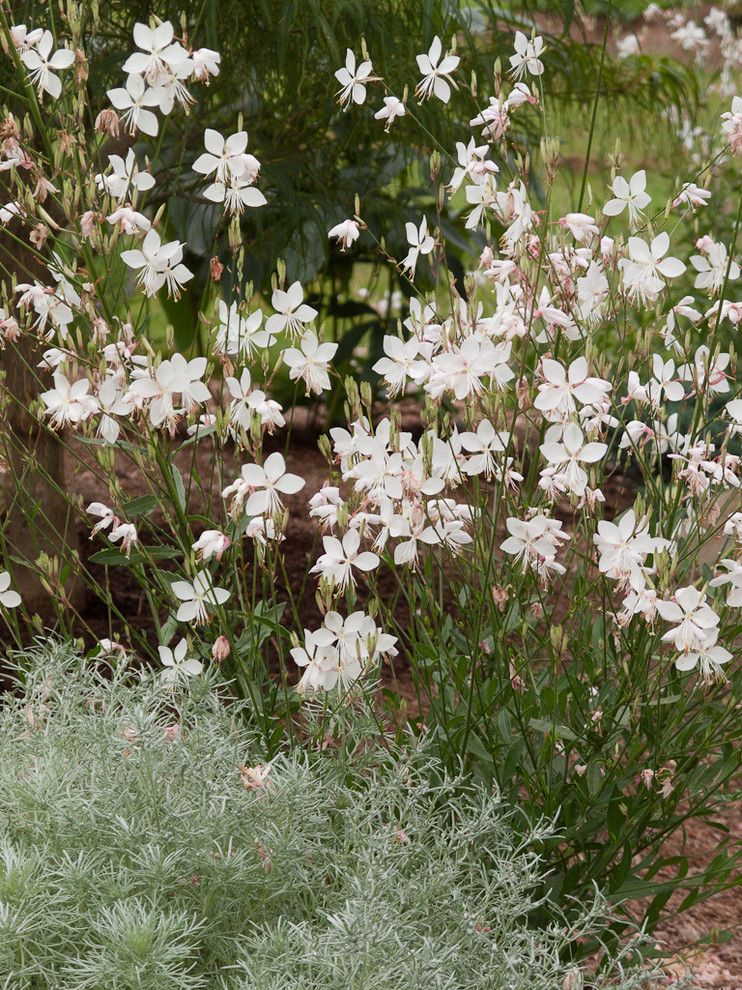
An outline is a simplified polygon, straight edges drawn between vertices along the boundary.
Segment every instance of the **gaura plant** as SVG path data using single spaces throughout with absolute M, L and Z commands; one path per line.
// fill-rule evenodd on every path
M 498 64 L 488 92 L 466 76 L 464 57 L 436 36 L 410 62 L 410 86 L 392 93 L 363 42 L 328 79 L 343 112 L 382 130 L 418 126 L 416 107 L 425 100 L 462 116 L 462 141 L 430 153 L 431 208 L 406 227 L 407 254 L 395 259 L 356 201 L 328 235 L 341 252 L 369 239 L 409 287 L 405 313 L 375 366 L 389 405 L 378 412 L 369 383 L 347 382 L 346 425 L 332 427 L 320 445 L 329 463 L 328 484 L 313 492 L 291 467 L 286 413 L 270 393 L 281 374 L 316 397 L 327 391 L 339 345 L 317 322 L 307 286 L 288 282 L 279 259 L 270 300 L 255 295 L 245 279 L 240 213 L 262 208 L 261 169 L 241 118 L 229 134 L 209 128 L 178 174 L 192 195 L 221 207 L 231 249 L 211 262 L 212 279 L 195 287 L 184 244 L 169 233 L 167 210 L 148 211 L 160 139 L 220 69 L 219 53 L 198 47 L 168 22 L 134 26 L 134 47 L 106 109 L 88 121 L 85 80 L 96 65 L 77 44 L 75 6 L 68 8 L 67 39 L 0 19 L 27 113 L 3 118 L 0 167 L 9 189 L 3 229 L 32 272 L 5 279 L 1 329 L 8 369 L 23 368 L 38 432 L 3 432 L 8 476 L 29 528 L 41 527 L 39 500 L 27 499 L 27 472 L 44 470 L 28 437 L 59 436 L 70 457 L 93 462 L 107 500 L 83 504 L 47 471 L 46 480 L 72 516 L 83 514 L 101 548 L 85 562 L 67 540 L 22 555 L 11 525 L 3 533 L 2 615 L 20 642 L 24 609 L 10 577 L 31 567 L 52 595 L 61 631 L 85 631 L 72 594 L 73 574 L 86 582 L 121 627 L 97 648 L 160 656 L 169 683 L 220 665 L 270 754 L 303 731 L 300 708 L 319 704 L 318 739 L 354 697 L 376 693 L 381 669 L 396 657 L 410 669 L 421 725 L 446 767 L 464 767 L 522 807 L 529 821 L 555 816 L 561 831 L 543 840 L 549 897 L 567 907 L 600 883 L 615 901 L 648 896 L 647 923 L 654 924 L 674 891 L 682 890 L 681 909 L 733 882 L 734 856 L 724 845 L 707 869 L 691 876 L 685 855 L 666 856 L 664 843 L 694 817 L 711 821 L 738 768 L 740 674 L 733 657 L 740 635 L 742 515 L 738 497 L 742 420 L 733 343 L 742 308 L 736 299 L 742 104 L 723 77 L 709 155 L 679 178 L 671 198 L 657 202 L 652 177 L 615 157 L 607 189 L 587 183 L 592 128 L 578 200 L 567 213 L 556 209 L 560 156 L 542 86 L 550 55 L 537 33 L 517 32 L 506 71 Z M 200 350 L 185 354 L 153 346 L 151 327 L 161 300 L 196 292 Z M 482 238 L 481 256 L 463 280 L 450 272 L 439 216 L 448 196 L 460 205 L 462 225 Z M 286 572 L 286 537 L 297 510 L 316 520 L 318 548 L 299 583 Z M 158 637 L 153 644 L 115 602 L 116 575 L 124 568 L 139 583 Z M 518 143 L 517 120 L 533 114 L 544 131 L 537 162 Z M 132 461 L 148 492 L 127 494 L 116 465 Z M 620 469 L 636 488 L 624 503 L 605 494 Z M 401 398 L 417 400 L 414 429 L 401 423 Z M 414 281 L 428 267 L 438 289 L 422 296 Z M 4 388 L 6 417 L 23 405 L 17 389 Z M 386 699 L 403 725 L 406 707 L 392 691 Z M 303 620 L 313 590 L 320 619 Z

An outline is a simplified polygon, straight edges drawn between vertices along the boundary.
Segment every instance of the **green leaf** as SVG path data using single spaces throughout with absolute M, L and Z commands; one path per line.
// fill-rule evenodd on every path
M 573 741 L 577 738 L 574 732 L 567 726 L 557 723 L 553 723 L 544 719 L 531 718 L 529 721 L 529 726 L 548 735 L 552 735 L 557 738 Z
M 123 512 L 127 518 L 132 519 L 140 515 L 149 514 L 159 503 L 158 497 L 151 495 L 143 495 L 134 498 L 128 501 L 123 504 Z
M 170 465 L 179 505 L 182 511 L 185 512 L 186 508 L 186 494 L 182 476 L 180 471 L 174 463 Z

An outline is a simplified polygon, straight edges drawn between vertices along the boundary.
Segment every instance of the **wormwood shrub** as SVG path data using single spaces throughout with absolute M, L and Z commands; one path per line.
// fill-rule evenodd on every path
M 26 687 L 0 710 L 0 974 L 12 988 L 236 988 L 325 988 L 399 990 L 509 987 L 513 990 L 582 985 L 579 973 L 561 960 L 572 941 L 591 935 L 604 909 L 598 896 L 576 922 L 531 930 L 526 923 L 542 866 L 524 842 L 516 845 L 497 797 L 445 775 L 420 748 L 394 755 L 379 747 L 317 758 L 295 752 L 255 766 L 257 750 L 237 704 L 226 707 L 206 680 L 169 687 L 156 678 L 134 674 L 123 664 L 102 676 L 67 648 L 44 649 L 24 658 Z M 641 970 L 622 971 L 631 954 L 630 947 L 587 986 L 623 988 L 646 986 Z

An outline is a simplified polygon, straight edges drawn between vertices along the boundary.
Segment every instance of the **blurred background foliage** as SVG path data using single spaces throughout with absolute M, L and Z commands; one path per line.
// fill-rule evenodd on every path
M 345 255 L 327 241 L 328 228 L 353 213 L 356 193 L 371 231 L 383 232 L 388 253 L 398 258 L 405 254 L 404 224 L 425 214 L 435 222 L 435 196 L 429 168 L 429 154 L 436 148 L 443 152 L 442 180 L 450 178 L 456 141 L 469 139 L 469 120 L 494 92 L 493 70 L 499 57 L 506 70 L 516 27 L 529 32 L 536 13 L 548 46 L 543 84 L 548 106 L 587 124 L 598 81 L 604 15 L 618 20 L 638 14 L 636 2 L 549 0 L 498 5 L 488 0 L 243 0 L 87 0 L 81 6 L 91 70 L 88 82 L 93 114 L 107 105 L 106 89 L 123 84 L 121 65 L 133 47 L 132 29 L 135 22 L 169 18 L 194 47 L 206 46 L 222 53 L 221 74 L 193 93 L 198 98 L 189 116 L 179 112 L 164 121 L 152 167 L 159 181 L 150 205 L 154 211 L 167 201 L 167 235 L 188 243 L 186 262 L 197 275 L 197 287 L 209 293 L 209 259 L 215 255 L 228 262 L 227 225 L 219 208 L 200 197 L 201 179 L 189 167 L 203 149 L 203 123 L 230 134 L 242 119 L 250 137 L 249 149 L 262 163 L 260 183 L 269 205 L 243 216 L 243 241 L 247 245 L 242 278 L 265 294 L 278 257 L 285 261 L 288 281 L 299 279 L 311 295 L 327 334 L 344 340 L 335 364 L 342 376 L 349 371 L 369 376 L 386 332 L 394 332 L 396 313 L 390 303 L 410 293 L 410 286 L 383 262 L 372 237 L 364 237 Z M 334 71 L 343 63 L 348 46 L 358 53 L 363 37 L 375 67 L 398 97 L 418 80 L 415 54 L 426 50 L 436 33 L 448 45 L 454 38 L 466 77 L 475 79 L 476 97 L 460 90 L 444 113 L 438 101 L 414 108 L 418 123 L 408 117 L 396 122 L 389 136 L 370 114 L 380 102 L 381 90 L 371 91 L 365 107 L 343 114 L 336 103 Z M 606 58 L 600 92 L 610 108 L 612 120 L 656 122 L 669 107 L 692 111 L 700 96 L 692 71 L 671 58 L 642 55 L 624 59 Z M 199 348 L 199 291 L 176 303 L 156 302 L 150 315 L 153 339 L 162 338 L 169 323 L 178 349 Z M 481 246 L 480 235 L 465 232 L 456 204 L 441 215 L 440 224 L 448 241 L 447 262 L 461 289 L 464 271 Z M 46 25 L 52 12 L 57 32 L 65 34 L 61 8 L 39 0 L 11 1 L 13 21 Z M 513 122 L 523 154 L 533 150 L 540 124 L 535 115 L 522 114 Z M 225 299 L 235 294 L 236 267 L 227 263 L 220 288 Z M 352 364 L 354 347 L 366 342 L 361 364 Z M 421 271 L 416 288 L 432 288 Z

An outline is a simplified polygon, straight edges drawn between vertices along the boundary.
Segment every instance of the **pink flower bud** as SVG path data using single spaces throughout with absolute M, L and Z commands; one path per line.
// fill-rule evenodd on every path
M 231 650 L 229 642 L 226 636 L 220 635 L 213 644 L 212 649 L 212 657 L 216 663 L 222 663 L 230 656 Z

